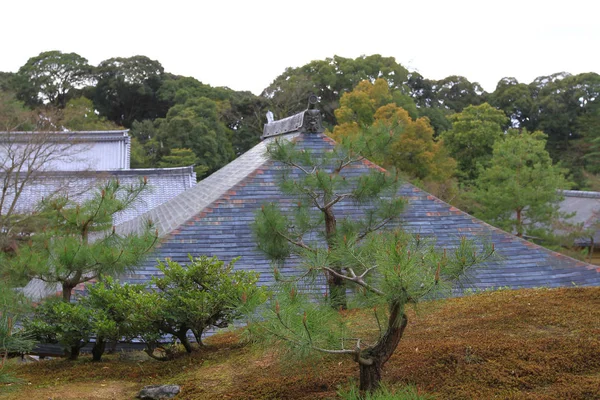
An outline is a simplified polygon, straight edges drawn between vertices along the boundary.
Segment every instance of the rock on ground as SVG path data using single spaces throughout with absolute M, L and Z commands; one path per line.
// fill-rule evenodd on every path
M 152 385 L 150 386 L 145 386 L 140 392 L 137 397 L 143 400 L 155 400 L 170 399 L 175 397 L 180 391 L 180 387 L 177 385 Z

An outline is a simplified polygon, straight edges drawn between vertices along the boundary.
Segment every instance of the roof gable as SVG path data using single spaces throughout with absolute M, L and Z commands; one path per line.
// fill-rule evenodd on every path
M 282 194 L 277 183 L 282 166 L 265 158 L 266 142 L 263 142 L 225 167 L 201 182 L 193 188 L 145 215 L 156 223 L 164 239 L 154 253 L 133 273 L 126 275 L 125 279 L 132 282 L 146 282 L 154 275 L 160 274 L 156 267 L 156 259 L 170 258 L 175 261 L 186 263 L 189 255 L 214 255 L 225 261 L 240 256 L 235 268 L 254 270 L 261 273 L 260 283 L 272 284 L 271 262 L 257 249 L 251 229 L 257 210 L 265 203 L 277 202 L 283 205 L 293 203 L 294 199 Z M 586 285 L 600 285 L 600 270 L 596 267 L 553 252 L 493 227 L 451 206 L 410 184 L 405 184 L 399 194 L 408 199 L 408 205 L 402 216 L 402 226 L 409 231 L 434 238 L 440 248 L 453 246 L 463 235 L 469 238 L 489 237 L 503 259 L 478 265 L 469 281 L 469 286 L 480 289 L 508 286 L 514 288 L 522 287 Z M 284 136 L 296 140 L 300 147 L 321 151 L 331 150 L 335 143 L 322 133 L 300 133 L 295 132 Z M 350 201 L 341 201 L 335 213 L 340 217 L 356 215 L 362 211 Z M 298 260 L 291 257 L 279 271 L 283 274 L 294 274 Z M 354 168 L 353 173 L 367 173 L 369 168 L 380 168 L 368 161 Z M 140 219 L 118 228 L 124 232 L 135 231 L 142 225 Z

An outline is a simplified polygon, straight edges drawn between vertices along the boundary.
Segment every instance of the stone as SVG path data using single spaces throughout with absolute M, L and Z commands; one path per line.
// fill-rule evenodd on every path
M 118 355 L 120 361 L 129 362 L 145 362 L 151 360 L 151 356 L 150 358 L 144 351 L 123 351 L 125 352 L 120 352 Z
M 175 397 L 180 391 L 180 386 L 176 385 L 152 385 L 143 387 L 137 397 L 138 398 L 144 400 L 155 400 L 170 399 Z

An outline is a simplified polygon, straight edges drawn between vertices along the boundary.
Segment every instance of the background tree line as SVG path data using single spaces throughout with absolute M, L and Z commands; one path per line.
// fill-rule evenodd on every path
M 460 76 L 450 76 L 440 80 L 429 79 L 397 63 L 394 58 L 377 55 L 363 56 L 353 59 L 336 56 L 322 60 L 316 60 L 298 68 L 288 68 L 257 96 L 251 93 L 211 86 L 195 79 L 165 72 L 160 62 L 144 56 L 108 59 L 94 66 L 79 54 L 48 51 L 31 58 L 16 73 L 0 72 L 0 88 L 3 98 L 14 98 L 29 108 L 55 108 L 65 114 L 59 124 L 69 129 L 105 129 L 118 126 L 128 128 L 135 139 L 132 160 L 134 167 L 165 167 L 196 163 L 200 178 L 221 167 L 258 142 L 267 109 L 272 110 L 277 120 L 303 110 L 308 93 L 316 93 L 320 98 L 326 126 L 331 130 L 337 125 L 349 122 L 347 113 L 339 116 L 343 95 L 352 92 L 365 80 L 373 84 L 378 78 L 387 83 L 387 92 L 375 101 L 378 106 L 392 103 L 406 111 L 412 120 L 427 117 L 434 138 L 451 129 L 455 116 L 470 106 L 477 106 L 487 103 L 504 113 L 500 128 L 503 132 L 510 128 L 544 131 L 547 136 L 546 148 L 554 161 L 569 169 L 575 188 L 598 188 L 597 174 L 600 170 L 600 144 L 598 130 L 600 122 L 600 75 L 591 72 L 574 75 L 564 72 L 539 77 L 530 83 L 521 83 L 511 77 L 500 79 L 494 92 L 488 93 L 477 83 Z M 360 116 L 356 122 L 362 124 L 369 121 Z
M 132 136 L 132 167 L 174 167 L 194 164 L 199 179 L 213 172 L 250 148 L 259 141 L 267 110 L 272 110 L 277 120 L 305 109 L 305 100 L 311 92 L 319 95 L 327 133 L 339 141 L 347 137 L 378 135 L 377 131 L 387 130 L 396 138 L 387 150 L 374 157 L 373 161 L 399 170 L 409 180 L 445 200 L 492 223 L 525 236 L 549 236 L 527 231 L 526 226 L 550 225 L 559 220 L 557 188 L 600 190 L 600 110 L 599 106 L 600 76 L 593 72 L 574 75 L 565 72 L 539 77 L 527 85 L 509 77 L 501 79 L 493 93 L 488 93 L 477 83 L 460 76 L 450 76 L 440 80 L 429 79 L 397 63 L 394 58 L 377 55 L 363 56 L 353 59 L 336 56 L 285 70 L 259 96 L 222 87 L 213 87 L 190 77 L 179 76 L 165 72 L 160 62 L 141 56 L 108 59 L 94 66 L 79 54 L 50 51 L 31 58 L 15 73 L 0 73 L 0 120 L 3 130 L 56 129 L 83 130 L 129 128 Z M 499 173 L 506 170 L 518 171 L 520 193 L 530 192 L 519 199 L 489 194 L 515 191 L 509 184 L 517 175 Z M 501 154 L 528 154 L 529 159 L 510 160 Z M 510 149 L 499 149 L 509 136 Z M 530 167 L 526 180 L 521 166 Z M 543 181 L 553 183 L 541 189 L 538 184 Z M 529 195 L 543 191 L 543 196 Z M 495 173 L 485 170 L 494 167 Z

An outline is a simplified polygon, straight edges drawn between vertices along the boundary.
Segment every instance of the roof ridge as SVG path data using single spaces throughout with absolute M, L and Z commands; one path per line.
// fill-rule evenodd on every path
M 266 139 L 206 178 L 199 182 L 193 187 L 185 191 L 172 199 L 133 219 L 116 226 L 116 231 L 121 234 L 141 233 L 149 220 L 158 230 L 159 237 L 165 237 L 181 225 L 210 206 L 268 161 L 266 154 L 267 145 L 274 139 Z M 286 139 L 294 139 L 297 135 L 286 135 Z

